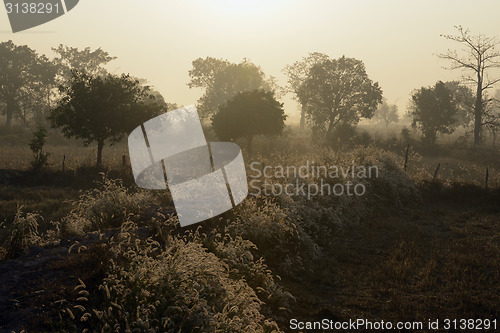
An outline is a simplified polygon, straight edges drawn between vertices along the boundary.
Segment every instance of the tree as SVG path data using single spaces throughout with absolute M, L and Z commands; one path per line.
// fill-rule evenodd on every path
M 340 123 L 357 124 L 361 117 L 371 118 L 378 105 L 382 100 L 382 92 L 378 84 L 369 79 L 362 61 L 342 56 L 341 58 L 332 60 L 328 59 L 315 64 L 311 68 L 305 80 L 300 86 L 297 96 L 313 126 L 318 129 L 327 133 L 327 138 L 331 138 L 333 132 Z
M 222 140 L 230 140 L 242 137 L 247 139 L 247 149 L 250 154 L 252 151 L 252 143 L 254 135 L 280 135 L 284 129 L 286 117 L 283 108 L 283 104 L 278 102 L 275 98 L 273 92 L 269 92 L 262 90 L 252 90 L 254 91 L 240 93 L 223 105 L 220 106 L 218 112 L 212 116 L 212 126 L 217 136 Z
M 444 83 L 445 85 L 450 91 L 454 100 L 454 102 L 457 108 L 457 112 L 454 117 L 456 121 L 455 125 L 456 127 L 461 126 L 466 129 L 474 119 L 474 101 L 475 99 L 474 94 L 470 88 L 462 84 L 458 81 L 450 81 Z
M 56 48 L 51 48 L 59 57 L 54 58 L 54 62 L 57 66 L 57 82 L 59 86 L 69 86 L 74 72 L 81 73 L 85 73 L 90 76 L 105 76 L 108 72 L 104 66 L 117 58 L 109 55 L 109 53 L 99 48 L 92 51 L 90 47 L 87 47 L 81 50 L 74 47 L 69 47 L 61 44 Z M 60 98 L 62 96 L 56 96 Z
M 71 72 L 76 71 L 93 76 L 98 76 L 106 75 L 107 71 L 103 66 L 116 58 L 109 55 L 109 53 L 99 48 L 93 51 L 92 52 L 89 46 L 82 50 L 77 49 L 79 48 L 69 47 L 61 44 L 56 48 L 51 49 L 60 56 L 53 59 L 59 66 L 60 70 L 60 74 L 66 81 L 71 80 L 72 76 Z
M 273 77 L 267 78 L 261 68 L 246 59 L 242 62 L 238 64 L 232 63 L 226 60 L 208 57 L 204 59 L 200 58 L 193 61 L 193 68 L 188 72 L 192 80 L 187 84 L 191 88 L 197 87 L 205 90 L 204 94 L 198 101 L 198 109 L 202 118 L 206 119 L 217 112 L 219 106 L 223 104 L 241 92 L 262 89 L 269 91 L 276 89 L 276 85 Z
M 1 111 L 6 115 L 6 127 L 10 127 L 13 118 L 18 117 L 24 120 L 23 122 L 26 126 L 28 115 L 34 108 L 40 108 L 44 101 L 41 92 L 45 90 L 47 86 L 53 83 L 55 73 L 53 69 L 53 64 L 44 56 L 40 56 L 33 50 L 26 45 L 18 46 L 11 41 L 0 43 L 0 101 L 4 106 Z
M 164 111 L 161 105 L 149 102 L 155 97 L 149 94 L 149 87 L 140 85 L 139 81 L 127 75 L 118 76 L 109 74 L 105 76 L 92 76 L 75 72 L 68 88 L 60 87 L 64 96 L 59 102 L 58 106 L 51 111 L 50 119 L 53 127 L 60 127 L 66 137 L 75 137 L 83 140 L 84 144 L 88 145 L 93 142 L 97 142 L 97 166 L 102 165 L 102 151 L 106 141 L 112 145 L 120 140 L 124 134 L 128 133 L 145 121 Z
M 399 120 L 398 109 L 396 105 L 389 105 L 385 99 L 383 99 L 383 102 L 381 106 L 375 111 L 374 115 L 374 119 L 384 123 L 386 128 L 387 128 L 390 123 L 393 122 L 398 122 Z
M 287 92 L 290 92 L 294 94 L 294 99 L 299 100 L 298 95 L 300 87 L 306 79 L 312 66 L 330 58 L 326 55 L 318 52 L 313 52 L 315 53 L 310 53 L 305 57 L 291 65 L 287 65 L 283 70 L 288 77 L 288 83 Z M 305 108 L 301 105 L 300 109 L 301 109 L 300 127 L 302 130 L 305 126 L 306 114 Z
M 56 85 L 56 77 L 58 69 L 56 63 L 48 59 L 45 55 L 37 56 L 36 62 L 32 68 L 33 79 L 29 82 L 21 89 L 19 103 L 20 111 L 18 115 L 25 127 L 27 126 L 29 120 L 34 120 L 38 126 L 43 126 L 49 113 L 54 95 L 54 90 L 57 90 Z
M 412 117 L 412 127 L 417 127 L 422 131 L 424 143 L 432 145 L 435 144 L 437 133 L 452 133 L 456 126 L 456 119 L 454 118 L 457 112 L 457 107 L 451 92 L 443 82 L 439 81 L 432 87 L 423 87 L 413 93 L 411 99 L 412 103 L 410 107 L 410 113 Z
M 483 99 L 483 93 L 490 88 L 496 83 L 500 81 L 500 78 L 489 78 L 488 75 L 489 70 L 500 67 L 500 53 L 495 48 L 500 43 L 495 37 L 488 37 L 481 34 L 475 35 L 471 35 L 468 29 L 464 29 L 462 26 L 457 26 L 458 36 L 448 35 L 440 35 L 447 39 L 457 42 L 465 47 L 460 56 L 456 51 L 447 50 L 447 53 L 438 56 L 452 62 L 452 69 L 461 69 L 472 74 L 464 77 L 466 83 L 473 83 L 476 89 L 474 108 L 474 146 L 480 145 L 481 141 L 481 132 L 483 124 L 483 117 L 485 106 Z
M 492 137 L 492 144 L 494 148 L 496 145 L 496 141 L 498 133 L 500 129 L 500 90 L 497 89 L 492 99 L 492 103 L 488 103 L 488 104 L 485 108 L 485 116 L 483 122 L 486 128 L 490 133 Z

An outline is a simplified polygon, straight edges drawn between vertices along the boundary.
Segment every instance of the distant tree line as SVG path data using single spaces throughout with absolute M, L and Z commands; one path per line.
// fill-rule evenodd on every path
M 302 128 L 308 123 L 313 131 L 313 136 L 334 144 L 342 132 L 351 131 L 362 118 L 375 120 L 388 126 L 399 119 L 397 107 L 389 104 L 383 97 L 381 86 L 368 77 L 363 61 L 345 56 L 335 59 L 316 51 L 283 68 L 289 79 L 286 88 L 279 87 L 274 77 L 266 75 L 261 68 L 247 59 L 237 63 L 210 57 L 194 59 L 190 72 L 189 88 L 201 88 L 203 92 L 197 104 L 201 119 L 210 122 L 218 137 L 228 140 L 242 138 L 247 139 L 247 150 L 251 152 L 252 140 L 255 135 L 280 135 L 284 129 L 286 116 L 279 100 L 284 93 L 291 93 L 300 106 Z M 53 127 L 61 128 L 64 136 L 80 138 L 86 144 L 97 143 L 97 164 L 101 164 L 103 146 L 117 142 L 126 133 L 146 120 L 176 106 L 165 102 L 160 93 L 151 90 L 142 80 L 126 75 L 114 75 L 107 72 L 104 66 L 116 58 L 101 49 L 79 49 L 60 45 L 52 50 L 58 55 L 53 59 L 40 55 L 25 45 L 19 46 L 10 41 L 0 43 L 0 113 L 6 116 L 5 127 L 10 127 L 13 119 L 19 119 L 25 127 L 31 121 L 40 126 L 48 119 Z M 412 92 L 407 115 L 411 118 L 412 126 L 421 130 L 423 143 L 434 145 L 438 134 L 453 133 L 458 127 L 469 128 L 473 123 L 474 145 L 481 144 L 483 129 L 489 130 L 495 140 L 500 124 L 499 92 L 490 95 L 489 91 L 499 80 L 489 76 L 492 69 L 500 67 L 500 54 L 496 49 L 498 40 L 480 35 L 474 36 L 461 27 L 457 27 L 459 35 L 443 37 L 465 46 L 465 52 L 449 51 L 439 57 L 451 61 L 453 69 L 462 69 L 467 75 L 463 81 L 441 82 L 429 87 L 422 87 Z
M 52 126 L 60 128 L 65 136 L 82 139 L 85 145 L 97 143 L 97 165 L 101 165 L 103 149 L 106 143 L 113 144 L 117 142 L 127 133 L 155 115 L 159 114 L 174 106 L 168 104 L 158 92 L 153 91 L 140 80 L 129 75 L 115 75 L 108 73 L 104 66 L 116 58 L 99 48 L 93 51 L 89 48 L 79 49 L 62 45 L 52 49 L 58 56 L 51 60 L 44 55 L 40 55 L 26 45 L 18 46 L 11 41 L 0 43 L 0 112 L 6 116 L 5 127 L 10 128 L 13 119 L 19 119 L 25 128 L 31 119 L 38 128 L 43 127 L 48 119 Z

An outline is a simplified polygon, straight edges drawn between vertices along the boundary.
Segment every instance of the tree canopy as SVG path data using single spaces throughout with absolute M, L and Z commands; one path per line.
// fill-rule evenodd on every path
M 450 91 L 454 100 L 454 102 L 457 108 L 457 111 L 454 117 L 455 121 L 455 126 L 458 127 L 468 128 L 474 119 L 474 111 L 475 97 L 473 91 L 467 86 L 462 84 L 458 81 L 449 81 L 444 83 L 445 85 Z
M 200 88 L 204 89 L 204 94 L 198 101 L 198 109 L 201 117 L 205 119 L 217 112 L 219 106 L 223 104 L 241 92 L 250 91 L 257 89 L 263 89 L 267 91 L 271 91 L 277 88 L 273 77 L 267 78 L 261 68 L 246 59 L 239 64 L 231 63 L 226 60 L 209 57 L 204 59 L 199 58 L 193 61 L 193 68 L 188 72 L 191 79 L 188 85 L 191 88 Z
M 290 92 L 294 94 L 294 98 L 300 102 L 298 95 L 300 87 L 306 79 L 312 66 L 316 64 L 329 59 L 330 58 L 326 55 L 318 52 L 308 53 L 308 56 L 304 57 L 299 61 L 297 61 L 291 65 L 287 65 L 283 70 L 288 77 L 288 81 L 287 92 Z M 305 124 L 306 114 L 305 109 L 302 105 L 301 110 L 300 128 L 304 128 Z
M 60 127 L 66 137 L 82 138 L 85 145 L 96 142 L 98 147 L 97 152 L 97 166 L 102 164 L 102 151 L 106 141 L 112 144 L 116 143 L 127 133 L 164 110 L 164 105 L 150 102 L 154 97 L 149 92 L 149 87 L 141 85 L 138 80 L 126 75 L 117 76 L 109 74 L 105 76 L 95 76 L 74 72 L 69 87 L 60 87 L 64 96 L 60 101 L 57 107 L 51 111 L 50 119 L 53 127 Z
M 212 116 L 212 126 L 217 136 L 222 140 L 230 140 L 243 137 L 247 139 L 247 149 L 251 154 L 253 137 L 260 134 L 265 135 L 280 135 L 284 129 L 286 117 L 283 108 L 283 104 L 276 100 L 273 93 L 262 90 L 255 90 L 247 92 L 242 92 L 237 95 L 226 103 L 220 106 L 218 112 Z
M 0 111 L 6 115 L 6 126 L 10 128 L 12 120 L 16 117 L 23 120 L 23 124 L 26 125 L 28 114 L 39 112 L 46 106 L 46 90 L 54 83 L 55 71 L 55 65 L 44 56 L 40 56 L 33 50 L 26 45 L 18 46 L 11 41 L 0 43 L 0 104 L 5 105 Z
M 433 87 L 423 87 L 419 89 L 412 94 L 412 104 L 410 109 L 410 113 L 412 117 L 412 126 L 417 127 L 422 131 L 424 144 L 435 144 L 437 133 L 444 133 L 448 134 L 453 132 L 456 127 L 456 121 L 455 116 L 457 112 L 456 102 L 451 91 L 446 86 L 442 81 L 438 81 Z
M 344 57 L 337 59 L 329 59 L 316 63 L 311 67 L 307 76 L 298 89 L 298 97 L 309 119 L 315 128 L 326 132 L 329 138 L 340 123 L 357 124 L 361 117 L 371 118 L 378 105 L 382 100 L 382 92 L 377 82 L 373 82 L 367 75 L 363 62 L 357 59 Z
M 109 55 L 109 53 L 99 48 L 91 52 L 91 47 L 87 47 L 82 50 L 74 47 L 69 47 L 61 44 L 56 48 L 52 48 L 53 51 L 59 55 L 53 60 L 58 64 L 61 71 L 60 73 L 65 79 L 70 80 L 71 78 L 71 71 L 77 71 L 83 73 L 83 72 L 93 76 L 100 75 L 105 75 L 107 72 L 103 66 L 116 58 Z
M 398 109 L 396 105 L 388 105 L 387 100 L 383 99 L 382 105 L 379 106 L 375 112 L 373 118 L 379 122 L 383 122 L 386 128 L 388 127 L 390 123 L 399 121 Z

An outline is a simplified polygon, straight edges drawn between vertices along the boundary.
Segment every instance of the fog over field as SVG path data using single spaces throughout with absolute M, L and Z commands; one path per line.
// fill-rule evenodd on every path
M 217 1 L 115 0 L 5 0 L 0 13 L 0 332 L 243 332 L 498 332 L 500 324 L 500 54 L 500 1 L 439 1 L 221 0 Z
M 417 87 L 430 85 L 439 80 L 446 81 L 456 79 L 458 75 L 442 68 L 447 65 L 434 55 L 454 47 L 453 43 L 443 39 L 439 34 L 453 34 L 455 25 L 461 25 L 490 36 L 498 35 L 497 14 L 500 10 L 500 2 L 492 0 L 475 3 L 466 0 L 422 1 L 408 1 L 386 0 L 376 1 L 272 0 L 224 0 L 210 1 L 198 0 L 176 1 L 153 0 L 143 1 L 125 0 L 87 0 L 79 3 L 78 10 L 35 29 L 11 35 L 6 14 L 0 12 L 0 30 L 3 40 L 11 39 L 18 44 L 28 44 L 39 52 L 52 56 L 51 48 L 61 44 L 82 48 L 89 46 L 94 49 L 102 47 L 118 59 L 105 66 L 112 73 L 126 73 L 145 78 L 168 100 L 183 105 L 193 105 L 201 95 L 200 89 L 189 89 L 186 84 L 189 79 L 187 74 L 193 59 L 208 56 L 239 62 L 246 58 L 261 66 L 266 73 L 277 78 L 279 84 L 285 85 L 286 77 L 282 72 L 282 68 L 311 52 L 321 52 L 335 58 L 345 55 L 363 60 L 371 77 L 380 83 L 389 102 L 397 104 L 401 113 L 405 112 L 411 91 Z M 284 99 L 289 121 L 298 121 L 297 105 L 288 94 Z

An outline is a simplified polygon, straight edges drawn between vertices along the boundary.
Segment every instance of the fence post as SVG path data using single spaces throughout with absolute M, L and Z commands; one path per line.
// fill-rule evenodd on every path
M 487 169 L 486 169 L 485 184 L 485 189 L 488 190 L 489 173 L 488 167 Z
M 408 158 L 410 145 L 407 145 L 407 146 L 405 157 L 404 170 L 406 173 L 407 169 Z
M 122 155 L 122 167 L 125 167 L 126 165 L 126 155 Z
M 65 162 L 66 156 L 64 153 L 63 157 L 62 166 L 62 172 L 66 171 L 65 170 Z
M 433 179 L 436 179 L 438 172 L 440 168 L 440 163 L 438 163 L 437 167 L 434 174 Z

